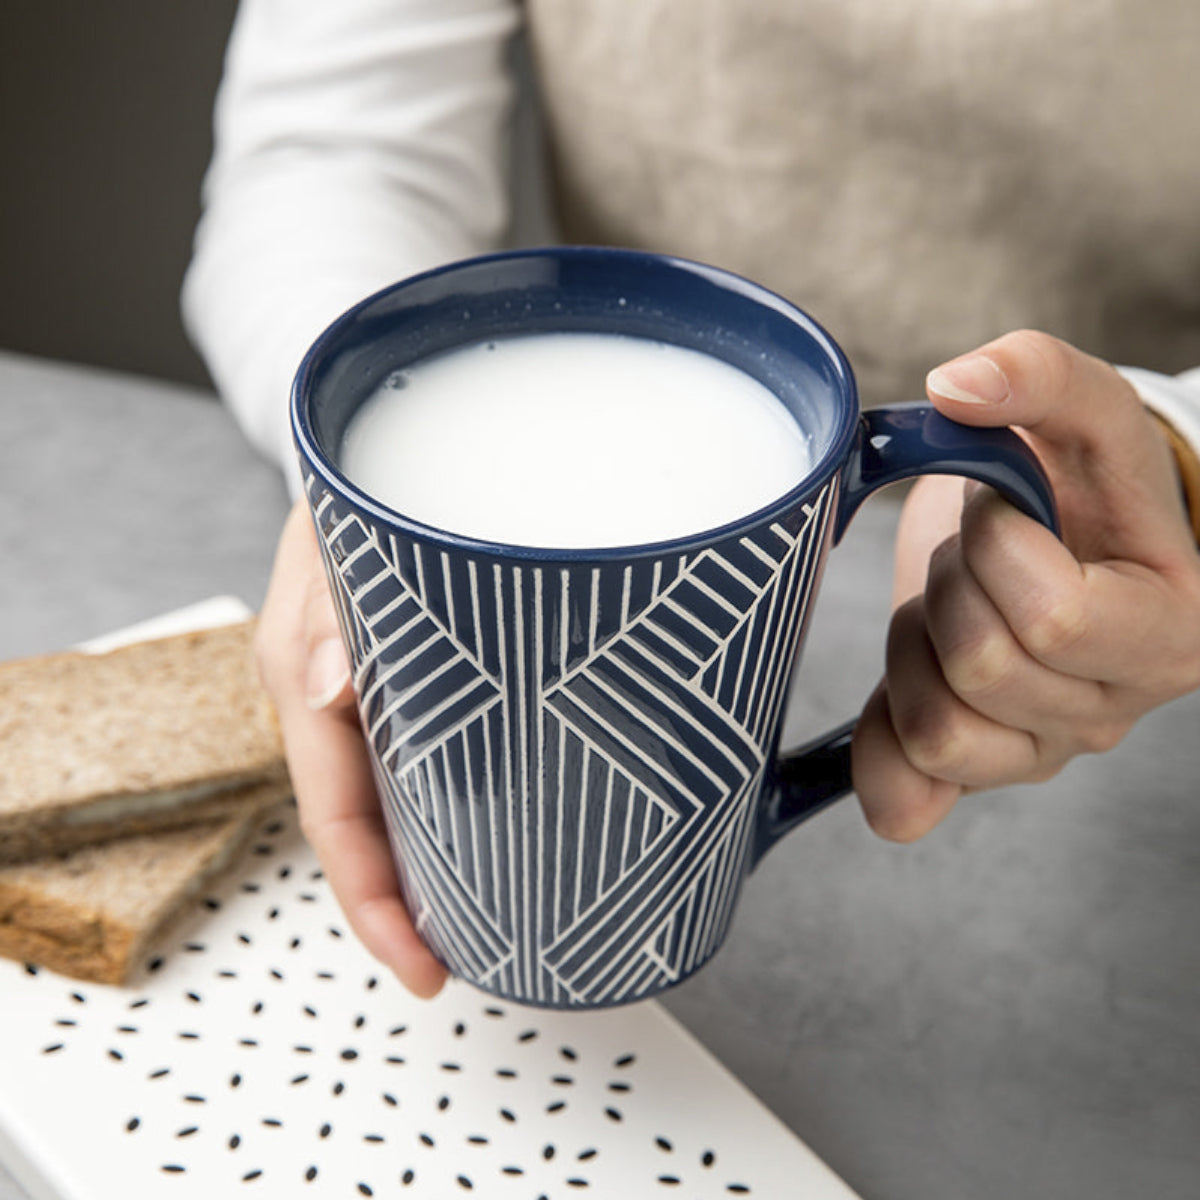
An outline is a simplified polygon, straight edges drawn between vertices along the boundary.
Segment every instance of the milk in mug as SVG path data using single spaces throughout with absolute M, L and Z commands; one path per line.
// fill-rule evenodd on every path
M 772 391 L 740 369 L 702 352 L 648 339 L 614 334 L 562 332 L 506 337 L 450 351 L 394 373 L 370 396 L 348 425 L 338 462 L 344 474 L 363 491 L 409 518 L 454 534 L 505 544 L 558 549 L 630 546 L 685 536 L 742 518 L 782 496 L 805 477 L 812 463 L 808 437 Z

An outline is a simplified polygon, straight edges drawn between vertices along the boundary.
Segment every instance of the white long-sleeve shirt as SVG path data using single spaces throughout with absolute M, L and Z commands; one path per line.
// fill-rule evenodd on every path
M 507 65 L 508 43 L 520 20 L 516 3 L 503 0 L 245 0 L 236 17 L 215 112 L 215 152 L 204 186 L 204 209 L 183 291 L 183 317 L 220 391 L 253 444 L 291 473 L 294 469 L 287 408 L 291 377 L 309 344 L 335 316 L 378 288 L 418 271 L 497 246 L 508 224 L 507 127 L 514 92 Z
M 514 94 L 509 44 L 523 17 L 515 0 L 241 0 L 216 107 L 214 158 L 204 184 L 204 211 L 182 297 L 186 324 L 224 397 L 252 442 L 296 480 L 288 417 L 289 384 L 305 348 L 338 313 L 384 285 L 423 269 L 498 246 L 509 223 L 508 132 Z M 1200 454 L 1200 372 L 1199 368 L 1176 377 L 1135 369 L 1127 373 L 1147 403 L 1167 419 Z

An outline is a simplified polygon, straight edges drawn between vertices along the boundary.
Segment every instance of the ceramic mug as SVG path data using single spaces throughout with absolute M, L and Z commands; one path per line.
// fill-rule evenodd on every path
M 927 473 L 967 475 L 995 486 L 1022 510 L 1055 528 L 1053 497 L 1035 457 L 1013 432 L 956 426 L 925 404 L 860 411 L 851 368 L 830 336 L 804 312 L 755 284 L 707 266 L 651 254 L 591 248 L 556 248 L 490 256 L 449 265 L 384 289 L 340 317 L 311 347 L 293 383 L 292 420 L 304 481 L 353 672 L 360 714 L 406 903 L 420 934 L 452 973 L 501 998 L 572 1010 L 641 1000 L 680 982 L 712 956 L 726 934 L 744 877 L 781 834 L 851 789 L 848 725 L 798 752 L 780 756 L 777 744 L 785 695 L 827 554 L 867 495 L 891 481 Z M 359 405 L 394 371 L 436 353 L 502 336 L 561 330 L 620 333 L 673 342 L 724 359 L 768 385 L 812 437 L 812 469 L 774 503 L 737 522 L 660 544 L 610 549 L 545 551 L 484 542 L 428 527 L 380 504 L 343 476 L 337 463 L 342 434 Z

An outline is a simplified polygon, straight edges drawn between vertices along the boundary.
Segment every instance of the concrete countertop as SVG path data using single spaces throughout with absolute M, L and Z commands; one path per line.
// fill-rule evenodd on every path
M 714 963 L 665 999 L 671 1011 L 866 1200 L 1192 1199 L 1200 1179 L 1200 805 L 1200 694 L 1153 713 L 1114 753 L 1078 761 L 1051 783 L 969 798 L 935 834 L 910 848 L 886 844 L 869 833 L 851 798 L 821 815 L 776 846 L 750 881 L 731 937 Z M 287 500 L 279 474 L 249 451 L 225 411 L 201 391 L 0 353 L 0 555 L 0 657 L 49 651 L 212 594 L 231 591 L 259 605 Z M 872 686 L 882 660 L 890 542 L 898 507 L 885 496 L 866 506 L 832 559 L 787 722 L 787 739 L 797 742 L 853 713 Z M 25 1200 L 24 1193 L 0 1170 L 0 1200 Z

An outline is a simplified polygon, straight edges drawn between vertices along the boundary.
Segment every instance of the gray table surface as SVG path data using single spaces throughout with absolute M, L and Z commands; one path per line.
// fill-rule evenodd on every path
M 1147 717 L 1114 753 L 1077 762 L 1050 784 L 970 798 L 932 836 L 910 848 L 886 844 L 869 833 L 851 798 L 813 820 L 773 850 L 749 883 L 730 940 L 712 964 L 665 1000 L 671 1011 L 866 1200 L 1196 1199 L 1200 1187 L 1200 695 Z M 0 353 L 0 658 L 48 651 L 213 594 L 231 591 L 258 606 L 287 502 L 280 476 L 247 448 L 228 416 L 209 396 L 185 388 Z M 883 496 L 865 508 L 831 562 L 788 717 L 788 734 L 797 741 L 857 710 L 881 663 L 894 502 Z M 25 1199 L 0 1166 L 0 1200 Z

